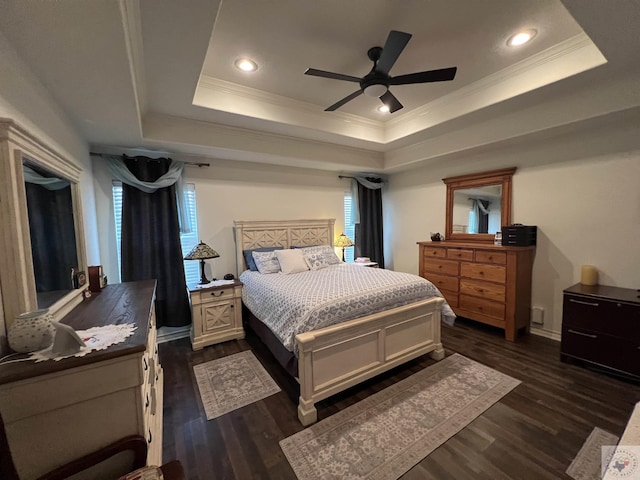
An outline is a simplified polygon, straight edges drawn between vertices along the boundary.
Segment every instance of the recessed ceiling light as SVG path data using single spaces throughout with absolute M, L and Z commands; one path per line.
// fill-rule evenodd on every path
M 388 113 L 389 111 L 389 107 L 386 105 L 382 105 L 378 107 L 377 110 L 382 113 Z
M 517 33 L 511 36 L 507 41 L 507 45 L 512 46 L 520 46 L 532 40 L 536 35 L 537 31 L 533 29 L 528 29 L 530 30 L 525 30 Z
M 253 71 L 257 70 L 257 64 L 253 61 L 251 59 L 245 58 L 240 58 L 235 61 L 235 66 L 239 69 L 246 72 L 253 72 Z

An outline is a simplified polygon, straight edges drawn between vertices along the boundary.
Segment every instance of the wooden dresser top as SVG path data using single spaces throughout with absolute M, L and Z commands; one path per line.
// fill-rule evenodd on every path
M 537 246 L 505 246 L 507 245 L 498 246 L 491 243 L 475 242 L 435 241 L 423 241 L 421 242 L 417 242 L 418 245 L 430 247 L 468 248 L 483 249 L 489 250 L 506 251 L 514 251 L 535 250 Z
M 104 350 L 93 351 L 82 357 L 69 357 L 59 361 L 49 360 L 37 363 L 30 360 L 14 363 L 0 364 L 0 385 L 81 366 L 139 352 L 144 352 L 148 337 L 150 313 L 155 297 L 156 280 L 141 281 L 109 285 L 99 293 L 94 293 L 91 298 L 86 299 L 61 320 L 62 323 L 69 325 L 76 330 L 85 330 L 93 327 L 114 324 L 136 323 L 137 327 L 133 334 L 120 344 L 113 345 Z M 25 355 L 17 355 L 10 360 L 27 357 Z

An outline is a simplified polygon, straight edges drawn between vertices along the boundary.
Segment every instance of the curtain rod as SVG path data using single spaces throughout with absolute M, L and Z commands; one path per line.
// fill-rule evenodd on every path
M 181 162 L 185 164 L 186 165 L 190 166 L 205 167 L 209 167 L 210 163 L 195 162 L 183 161 Z M 94 152 L 90 152 L 90 155 L 101 156 L 102 158 L 103 154 Z M 135 157 L 130 157 L 127 155 L 130 159 Z

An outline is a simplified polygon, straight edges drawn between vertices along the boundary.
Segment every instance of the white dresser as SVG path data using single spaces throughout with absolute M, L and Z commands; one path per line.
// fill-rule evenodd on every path
M 83 357 L 36 363 L 31 361 L 0 365 L 0 408 L 5 424 L 11 452 L 21 480 L 32 479 L 60 465 L 103 447 L 125 436 L 136 434 L 144 436 L 148 443 L 148 463 L 160 465 L 162 461 L 163 372 L 158 360 L 157 351 L 154 304 L 155 296 L 155 280 L 111 285 L 84 301 L 63 318 L 62 322 L 79 331 L 101 325 L 130 323 L 138 327 L 124 342 L 100 351 L 94 351 Z M 90 478 L 98 480 L 97 473 Z

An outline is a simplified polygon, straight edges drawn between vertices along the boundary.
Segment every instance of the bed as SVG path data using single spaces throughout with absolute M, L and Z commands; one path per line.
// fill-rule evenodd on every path
M 234 221 L 238 272 L 245 285 L 243 291 L 243 302 L 249 318 L 249 327 L 260 336 L 282 365 L 296 377 L 300 385 L 298 418 L 305 427 L 317 421 L 315 403 L 396 366 L 428 353 L 437 361 L 445 356 L 439 335 L 444 308 L 446 321 L 453 322 L 453 313 L 435 287 L 427 281 L 417 276 L 382 270 L 376 274 L 370 268 L 339 263 L 316 271 L 286 275 L 280 274 L 264 275 L 248 270 L 243 251 L 267 247 L 297 248 L 333 244 L 335 219 L 317 220 L 263 221 Z M 358 306 L 339 308 L 341 300 L 334 296 L 330 283 L 339 278 L 361 278 L 357 281 L 345 280 L 345 285 L 349 283 L 369 283 L 379 277 L 378 293 L 358 302 Z M 282 308 L 273 315 L 259 309 L 261 304 L 282 305 L 284 300 L 280 285 L 293 291 L 298 303 L 289 308 L 292 317 L 285 317 L 287 308 Z M 307 311 L 299 299 L 316 295 L 326 311 L 319 315 L 319 306 Z M 401 282 L 404 297 L 400 299 L 386 292 L 392 277 Z M 375 304 L 377 297 L 390 298 L 386 305 L 374 305 L 373 310 L 362 310 L 362 305 Z M 301 328 L 292 325 L 296 320 L 296 314 L 307 318 Z M 319 319 L 330 310 L 329 320 Z M 279 326 L 265 324 L 275 319 Z M 308 294 L 314 287 L 318 295 Z M 304 287 L 307 278 L 312 286 Z M 356 297 L 355 290 L 348 294 Z

